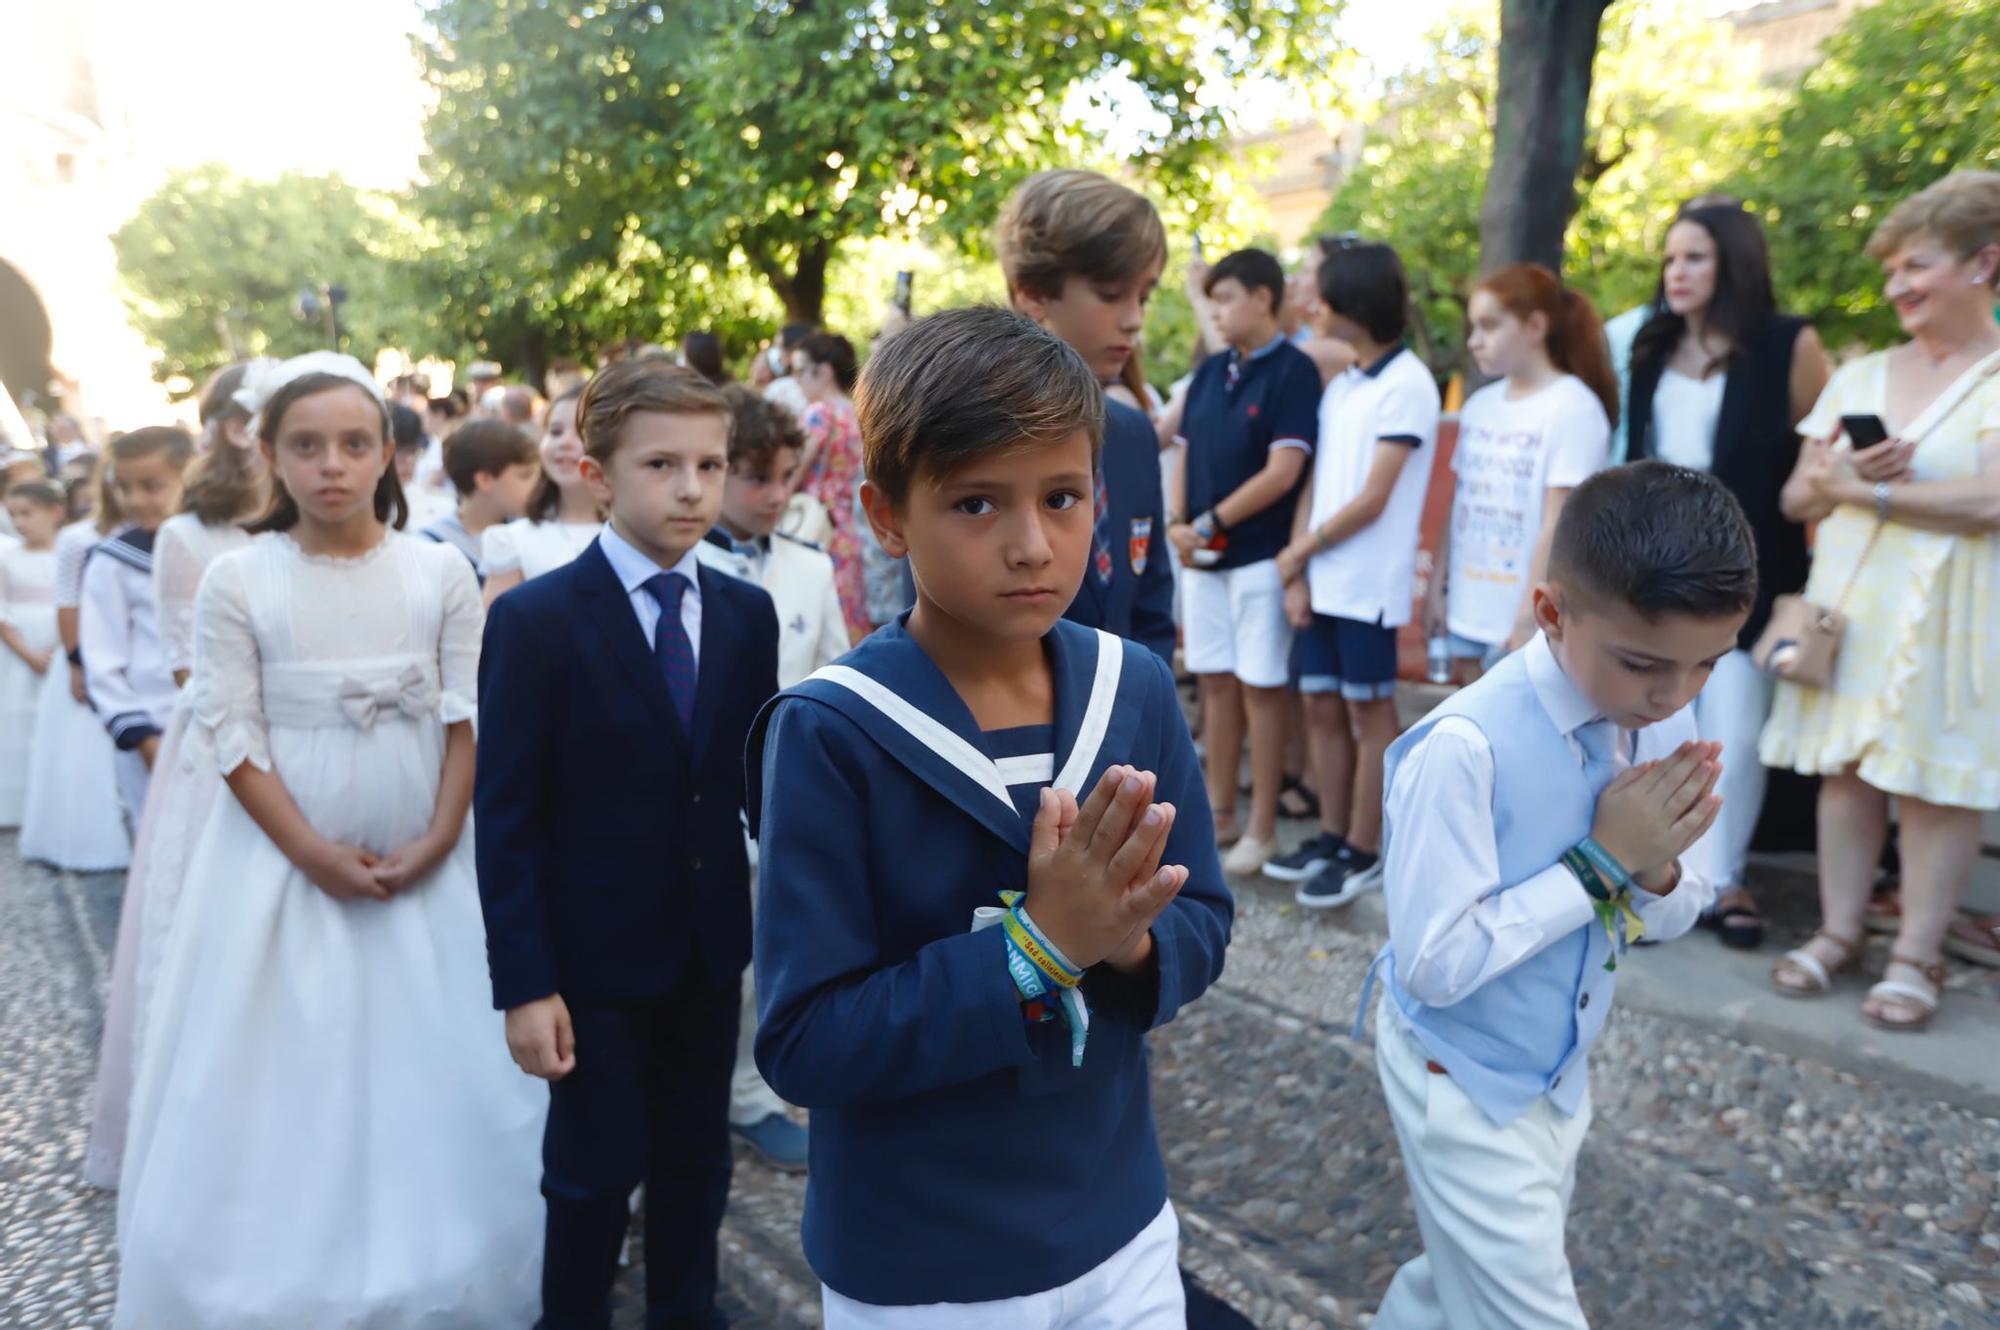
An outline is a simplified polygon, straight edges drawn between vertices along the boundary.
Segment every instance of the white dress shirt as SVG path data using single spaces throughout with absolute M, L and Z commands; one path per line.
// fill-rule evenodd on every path
M 1390 826 L 1422 826 L 1423 835 L 1389 836 L 1384 880 L 1398 886 L 1386 894 L 1399 981 L 1414 998 L 1430 1006 L 1449 1006 L 1580 927 L 1597 926 L 1592 901 L 1571 871 L 1558 862 L 1515 884 L 1501 882 L 1493 808 L 1495 770 L 1491 746 L 1479 727 L 1463 717 L 1447 716 L 1400 762 L 1386 802 Z M 1581 768 L 1586 756 L 1578 733 L 1591 723 L 1608 724 L 1563 672 L 1544 636 L 1539 635 L 1523 650 L 1530 683 Z M 1631 894 L 1649 939 L 1666 940 L 1688 932 L 1713 897 L 1712 888 L 1683 862 L 1681 882 L 1662 897 L 1635 886 Z M 1668 757 L 1680 743 L 1696 737 L 1689 709 L 1643 731 L 1619 731 L 1613 753 L 1617 768 Z
M 673 568 L 665 570 L 619 535 L 611 522 L 606 521 L 598 538 L 601 549 L 626 592 L 649 649 L 655 649 L 657 628 L 661 615 L 660 606 L 644 583 L 664 571 L 684 578 L 689 585 L 680 602 L 681 619 L 698 669 L 701 638 L 702 608 L 696 550 L 691 547 Z

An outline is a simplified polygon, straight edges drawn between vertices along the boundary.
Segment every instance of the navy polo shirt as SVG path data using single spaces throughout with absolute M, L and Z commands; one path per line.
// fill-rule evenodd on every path
M 1245 359 L 1232 348 L 1210 357 L 1197 370 L 1184 399 L 1181 436 L 1188 442 L 1185 455 L 1187 516 L 1190 520 L 1214 507 L 1264 468 L 1273 447 L 1299 447 L 1310 457 L 1317 438 L 1321 380 L 1316 364 L 1281 334 Z M 1274 558 L 1289 543 L 1297 489 L 1268 508 L 1229 527 L 1218 570 L 1239 567 Z

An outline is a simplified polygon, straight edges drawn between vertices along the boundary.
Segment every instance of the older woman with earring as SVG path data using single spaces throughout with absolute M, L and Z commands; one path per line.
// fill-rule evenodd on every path
M 1870 884 L 1887 834 L 1889 800 L 1898 801 L 1903 867 L 1901 919 L 1885 975 L 1868 993 L 1862 1014 L 1883 1029 L 1912 1030 L 1927 1026 L 1939 1008 L 1944 978 L 1942 942 L 1979 851 L 1982 814 L 2000 807 L 2000 326 L 1996 326 L 1994 282 L 2000 267 L 2000 173 L 1965 171 L 1948 176 L 1895 208 L 1868 242 L 1909 341 L 1843 366 L 1799 428 L 1808 440 L 1782 497 L 1788 517 L 1820 523 L 1807 602 L 1841 608 L 1847 620 L 1827 686 L 1782 682 L 1761 745 L 1764 762 L 1823 776 L 1818 823 L 1822 926 L 1810 941 L 1777 961 L 1772 982 L 1783 995 L 1816 996 L 1859 960 Z M 1888 437 L 1858 449 L 1842 436 L 1877 416 Z

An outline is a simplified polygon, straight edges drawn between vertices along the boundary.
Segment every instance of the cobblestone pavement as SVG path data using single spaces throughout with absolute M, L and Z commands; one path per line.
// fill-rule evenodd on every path
M 1594 1057 L 1597 1120 L 1583 1158 L 1570 1234 L 1579 1290 L 1599 1327 L 1961 1329 L 2000 1326 L 2000 1124 L 1768 1051 L 1632 1012 L 1616 1012 Z M 1191 1271 L 1263 1328 L 1364 1326 L 1396 1265 L 1416 1250 L 1414 1225 L 1369 1046 L 1345 1037 L 1375 940 L 1253 885 L 1241 893 L 1238 931 L 1223 985 L 1156 1040 L 1155 1094 Z M 77 1183 L 102 989 L 121 883 L 116 875 L 77 879 L 17 864 L 10 837 L 0 836 L 0 1045 L 9 1050 L 0 1084 L 0 1326 L 22 1330 L 79 1330 L 107 1325 L 114 1285 L 111 1199 Z M 817 1287 L 797 1251 L 796 1225 L 804 1184 L 743 1161 L 724 1236 L 725 1275 L 738 1327 L 817 1326 Z M 618 1325 L 640 1324 L 636 1269 L 620 1283 Z

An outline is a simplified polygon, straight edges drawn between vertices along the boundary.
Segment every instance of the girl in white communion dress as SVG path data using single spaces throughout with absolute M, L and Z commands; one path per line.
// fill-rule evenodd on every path
M 380 393 L 358 361 L 320 351 L 282 364 L 255 383 L 259 437 L 275 478 L 272 512 L 255 526 L 272 534 L 213 563 L 198 595 L 190 751 L 213 763 L 228 784 L 198 837 L 142 1036 L 118 1213 L 122 1265 L 115 1330 L 415 1330 L 525 1330 L 537 1313 L 543 1206 L 537 1184 L 546 1093 L 509 1063 L 500 1016 L 490 1008 L 483 930 L 468 831 L 482 611 L 472 572 L 458 552 L 392 530 L 405 514 Z

